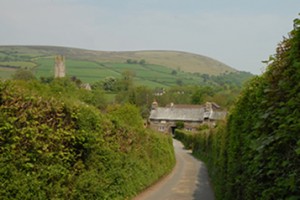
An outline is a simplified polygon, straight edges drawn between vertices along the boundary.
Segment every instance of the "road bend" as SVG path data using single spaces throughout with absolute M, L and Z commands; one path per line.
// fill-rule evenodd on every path
M 173 140 L 176 158 L 176 164 L 172 172 L 167 176 L 134 198 L 134 200 L 214 200 L 214 194 L 210 185 L 208 174 L 204 163 L 198 160 L 193 157 L 190 150 L 184 149 L 182 143 L 176 140 Z

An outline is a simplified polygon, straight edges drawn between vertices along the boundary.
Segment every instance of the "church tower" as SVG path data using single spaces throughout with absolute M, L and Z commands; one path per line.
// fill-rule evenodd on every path
M 56 78 L 60 78 L 65 77 L 65 60 L 64 56 L 60 55 L 59 55 L 55 57 L 55 66 L 54 69 L 55 67 L 54 71 L 55 73 L 54 77 Z

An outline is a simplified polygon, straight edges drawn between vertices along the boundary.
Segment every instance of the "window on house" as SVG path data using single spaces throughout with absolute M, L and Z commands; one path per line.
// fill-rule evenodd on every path
M 159 131 L 164 131 L 165 129 L 165 127 L 164 126 L 160 126 L 159 129 Z

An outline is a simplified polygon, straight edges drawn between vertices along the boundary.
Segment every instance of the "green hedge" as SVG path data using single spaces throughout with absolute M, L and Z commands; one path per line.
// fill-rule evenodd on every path
M 179 129 L 175 129 L 175 131 L 174 138 L 180 140 L 183 144 L 185 148 L 189 149 L 193 149 L 194 139 L 194 135 L 192 133 Z
M 207 163 L 214 187 L 217 199 L 228 200 L 235 199 L 258 200 L 284 199 L 293 200 L 300 199 L 300 122 L 299 124 L 300 115 L 300 20 L 295 20 L 294 30 L 290 34 L 290 38 L 284 40 L 277 49 L 277 53 L 274 58 L 271 58 L 269 67 L 263 75 L 255 78 L 247 84 L 230 114 L 227 125 L 222 125 L 208 135 L 199 133 L 190 138 L 190 135 L 179 135 L 186 145 L 193 146 L 193 152 L 201 158 L 203 158 Z
M 175 162 L 171 137 L 151 132 L 143 128 L 141 120 L 134 124 L 126 124 L 120 116 L 126 116 L 129 112 L 135 120 L 140 119 L 136 108 L 128 105 L 122 106 L 106 114 L 102 114 L 94 107 L 76 100 L 63 101 L 63 98 L 55 99 L 45 91 L 40 96 L 39 89 L 45 87 L 37 83 L 0 82 L 0 199 L 7 199 L 129 199 L 171 170 Z

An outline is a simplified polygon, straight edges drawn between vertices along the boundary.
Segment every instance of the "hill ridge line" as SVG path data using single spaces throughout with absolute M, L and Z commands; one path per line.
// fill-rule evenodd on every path
M 222 74 L 228 72 L 237 72 L 239 71 L 211 57 L 194 53 L 182 51 L 174 50 L 145 50 L 123 51 L 109 51 L 86 49 L 82 48 L 58 46 L 44 45 L 0 45 L 0 51 L 16 51 L 21 54 L 36 54 L 40 56 L 53 54 L 53 55 L 61 54 L 73 59 L 94 61 L 101 62 L 115 62 L 124 63 L 128 59 L 136 60 L 138 61 L 143 59 L 147 61 L 145 63 L 163 66 L 176 70 L 188 72 L 192 73 L 196 73 L 214 75 Z

